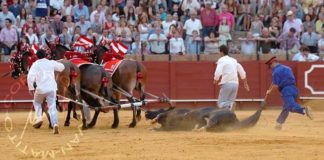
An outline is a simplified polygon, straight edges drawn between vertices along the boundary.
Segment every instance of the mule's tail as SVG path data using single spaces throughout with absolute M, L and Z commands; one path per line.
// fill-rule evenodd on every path
M 134 61 L 136 62 L 137 69 L 136 74 L 136 87 L 135 89 L 139 91 L 141 94 L 141 100 L 144 100 L 145 99 L 145 95 L 144 91 L 146 79 L 146 73 L 147 75 L 145 67 L 140 63 L 138 61 Z
M 257 124 L 258 121 L 261 115 L 263 108 L 261 108 L 257 110 L 254 114 L 247 118 L 236 123 L 236 126 L 235 124 L 234 129 L 248 128 L 252 127 Z

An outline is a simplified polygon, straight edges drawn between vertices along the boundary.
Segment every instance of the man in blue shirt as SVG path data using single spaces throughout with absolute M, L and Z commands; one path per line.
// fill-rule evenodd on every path
M 296 86 L 296 81 L 292 71 L 290 67 L 280 64 L 276 59 L 276 57 L 272 57 L 271 59 L 266 62 L 266 63 L 272 70 L 272 83 L 268 90 L 266 94 L 269 95 L 274 89 L 278 89 L 284 102 L 284 105 L 281 113 L 277 119 L 277 123 L 278 123 L 275 128 L 279 130 L 283 129 L 282 128 L 282 125 L 288 117 L 290 111 L 291 112 L 298 113 L 304 115 L 306 114 L 310 119 L 313 119 L 310 108 L 308 107 L 302 107 L 295 101 L 298 97 L 298 90 Z
M 89 11 L 87 6 L 85 6 L 83 0 L 79 0 L 78 3 L 78 5 L 75 5 L 74 10 L 74 17 L 77 22 L 79 21 L 81 16 L 85 16 L 83 17 L 87 20 L 89 20 Z

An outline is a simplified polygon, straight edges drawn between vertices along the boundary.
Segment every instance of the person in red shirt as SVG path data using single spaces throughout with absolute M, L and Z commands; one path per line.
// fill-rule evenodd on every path
M 203 29 L 203 37 L 204 37 L 208 36 L 210 32 L 213 32 L 218 29 L 216 27 L 218 26 L 219 20 L 215 10 L 211 8 L 212 3 L 210 2 L 212 1 L 207 1 L 205 2 L 206 8 L 201 11 L 200 18 L 202 23 Z

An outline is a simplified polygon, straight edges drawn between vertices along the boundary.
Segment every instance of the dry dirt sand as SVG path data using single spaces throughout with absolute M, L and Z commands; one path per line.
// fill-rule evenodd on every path
M 181 159 L 187 159 L 198 160 L 196 159 L 231 160 L 252 159 L 259 160 L 267 159 L 276 160 L 280 159 L 305 160 L 320 160 L 324 159 L 324 111 L 315 111 L 314 114 L 316 119 L 312 121 L 303 116 L 295 114 L 290 115 L 282 131 L 274 130 L 275 120 L 280 111 L 278 110 L 266 110 L 263 113 L 258 124 L 253 128 L 245 130 L 223 133 L 189 132 L 159 132 L 150 130 L 151 126 L 149 122 L 143 119 L 138 124 L 137 128 L 131 129 L 126 126 L 130 121 L 131 115 L 131 111 L 120 111 L 120 127 L 117 129 L 111 129 L 112 119 L 112 113 L 100 114 L 97 126 L 93 129 L 80 132 L 77 126 L 79 122 L 75 120 L 71 120 L 71 127 L 63 127 L 64 117 L 66 113 L 60 113 L 60 135 L 53 135 L 51 130 L 47 128 L 47 120 L 41 129 L 36 130 L 29 124 L 24 128 L 29 112 L 18 112 L 0 113 L 0 152 L 1 154 L 0 159 L 6 160 L 13 159 L 76 159 L 80 160 L 99 159 L 123 159 L 127 160 L 134 159 L 164 160 Z M 240 119 L 252 114 L 255 111 L 238 111 L 237 114 Z

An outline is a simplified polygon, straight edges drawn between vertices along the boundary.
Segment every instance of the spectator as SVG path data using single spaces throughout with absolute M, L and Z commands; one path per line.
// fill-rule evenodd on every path
M 38 33 L 38 29 L 36 24 L 33 19 L 33 16 L 32 15 L 28 15 L 27 18 L 27 20 L 22 29 L 22 35 L 26 34 L 28 29 L 31 28 L 33 29 L 33 33 L 37 34 Z
M 41 39 L 40 43 L 42 44 L 46 44 L 45 40 L 51 44 L 55 44 L 56 42 L 55 43 L 56 37 L 57 36 L 53 34 L 53 28 L 50 27 L 48 28 L 46 33 L 40 36 L 40 41 Z
M 169 33 L 167 34 L 167 38 L 170 39 L 174 37 L 175 33 L 177 30 L 176 26 L 175 25 L 171 25 L 169 29 Z
M 256 54 L 256 40 L 253 36 L 252 32 L 247 32 L 247 34 L 246 38 L 239 38 L 238 40 L 242 41 L 241 42 L 241 53 L 245 55 L 249 55 Z
M 192 35 L 192 37 L 189 37 L 188 43 L 187 47 L 188 47 L 186 50 L 188 54 L 199 54 L 201 45 L 201 39 L 199 35 L 197 30 L 193 30 Z
M 74 7 L 74 17 L 75 21 L 78 21 L 76 22 L 80 21 L 80 20 L 82 16 L 86 19 L 84 20 L 89 20 L 89 11 L 87 6 L 85 6 L 83 0 L 78 0 L 78 4 Z
M 220 36 L 219 37 L 219 46 L 223 45 L 227 45 L 227 41 L 233 40 L 232 39 L 230 32 L 230 28 L 228 24 L 227 25 L 227 21 L 225 17 L 224 19 L 223 17 L 221 25 L 220 24 L 219 29 L 218 31 Z
M 8 8 L 7 4 L 2 4 L 2 11 L 0 13 L 0 28 L 4 28 L 5 27 L 6 19 L 9 18 L 12 22 L 14 24 L 16 23 L 16 19 L 13 13 L 8 10 Z
M 20 13 L 23 7 L 19 4 L 18 5 L 18 0 L 13 0 L 13 4 L 9 6 L 9 10 L 16 18 L 19 14 L 20 16 Z
M 284 33 L 282 33 L 278 38 L 279 43 L 280 41 L 280 48 L 287 50 L 291 53 L 292 51 L 292 53 L 296 53 L 299 48 L 300 48 L 300 44 L 298 39 L 295 34 L 296 34 L 296 29 L 294 28 L 290 28 L 288 32 Z
M 171 14 L 167 14 L 167 18 L 166 21 L 162 21 L 162 24 L 163 32 L 166 36 L 167 35 L 169 34 L 169 30 L 171 25 L 176 25 L 176 21 L 174 20 L 172 20 L 172 18 Z
M 131 47 L 132 39 L 130 35 L 128 34 L 126 30 L 122 30 L 121 33 L 121 35 L 118 35 L 118 39 L 125 45 L 130 49 Z M 130 50 L 128 50 L 127 53 L 130 53 Z
M 222 12 L 218 15 L 218 19 L 221 20 L 224 18 L 226 18 L 227 22 L 231 29 L 231 31 L 234 31 L 235 22 L 234 17 L 232 13 L 228 12 L 228 7 L 227 5 L 223 5 L 222 8 Z
M 303 10 L 300 4 L 297 3 L 296 0 L 291 0 L 291 5 L 287 7 L 287 10 L 291 10 L 295 16 L 296 18 L 301 19 L 304 17 L 303 12 Z
M 122 31 L 125 31 L 127 35 L 127 37 L 131 37 L 131 32 L 129 28 L 128 29 L 127 24 L 125 20 L 121 20 L 123 21 L 120 21 L 120 25 L 117 27 L 115 31 L 117 35 L 121 35 Z
M 130 25 L 136 25 L 138 19 L 136 15 L 135 16 L 135 12 L 134 7 L 129 7 L 128 11 L 126 15 L 127 23 Z
M 315 6 L 315 0 L 303 0 L 302 3 L 303 12 L 306 14 L 310 13 L 308 12 L 309 10 L 308 11 L 309 7 Z
M 310 62 L 319 60 L 319 57 L 317 55 L 313 54 L 311 54 L 309 48 L 305 46 L 304 46 L 302 47 L 301 48 L 301 52 L 298 53 L 294 55 L 294 58 L 293 56 L 292 61 L 308 61 Z
M 149 42 L 151 47 L 151 53 L 154 54 L 165 54 L 166 52 L 166 48 L 167 38 L 165 34 L 161 33 L 161 29 L 160 27 L 156 27 L 155 29 L 155 33 L 151 34 L 148 39 Z
M 140 35 L 140 39 L 142 43 L 142 41 L 146 41 L 148 40 L 148 36 L 150 29 L 151 31 L 151 26 L 148 22 L 148 18 L 147 15 L 143 14 L 145 15 L 142 15 L 139 22 L 138 28 Z
M 269 28 L 270 34 L 274 37 L 279 37 L 280 31 L 279 19 L 277 17 L 273 17 L 275 18 L 272 18 L 271 26 Z
M 81 27 L 79 26 L 75 26 L 74 31 L 74 33 L 72 35 L 72 42 L 74 42 L 78 39 L 77 38 L 81 36 Z
M 120 15 L 121 17 L 120 12 L 120 11 L 119 7 L 114 7 L 112 17 L 112 19 L 115 24 L 119 23 L 120 19 Z
M 27 19 L 27 13 L 25 8 L 22 8 L 18 16 L 16 17 L 20 19 L 21 23 L 21 25 L 25 24 L 25 23 Z
M 46 33 L 47 29 L 48 29 L 49 25 L 47 22 L 47 21 L 46 17 L 41 17 L 39 23 L 36 24 L 39 31 L 39 34 L 42 35 L 45 33 Z
M 193 12 L 193 11 L 198 12 L 199 8 L 200 10 L 200 5 L 198 1 L 196 0 L 183 0 L 182 3 L 182 11 L 190 10 L 188 11 Z
M 274 6 L 273 7 L 273 11 L 272 13 L 274 17 L 279 17 L 279 21 L 282 23 L 283 23 L 285 16 L 286 10 L 287 12 L 286 8 L 287 4 L 285 4 L 284 0 L 275 0 Z M 290 3 L 290 0 L 286 0 L 286 2 L 289 1 Z
M 84 16 L 80 16 L 80 21 L 75 24 L 75 25 L 80 27 L 81 29 L 81 34 L 84 35 L 86 34 L 88 29 L 91 27 L 91 24 L 88 20 L 87 22 Z
M 294 13 L 292 11 L 288 11 L 287 16 L 288 17 L 284 24 L 283 29 L 283 33 L 284 33 L 288 32 L 290 28 L 294 28 L 295 29 L 298 36 L 299 36 L 303 29 L 302 30 L 303 25 L 300 19 L 295 18 Z
M 174 15 L 176 14 L 178 17 L 182 17 L 183 15 L 183 11 L 179 8 L 179 4 L 173 4 L 173 5 L 172 9 L 171 14 Z M 177 21 L 180 19 L 175 20 Z
M 90 28 L 88 28 L 88 29 L 85 36 L 89 39 L 93 40 L 96 36 L 96 34 L 92 32 L 94 31 Z
M 321 37 L 318 42 L 319 54 L 324 54 L 324 25 L 322 25 L 322 31 L 323 31 L 321 35 Z
M 95 16 L 98 15 L 99 15 L 99 22 L 100 24 L 104 24 L 105 18 L 105 13 L 103 11 L 103 7 L 100 3 L 99 6 L 98 4 L 96 10 L 91 13 L 90 18 L 90 22 L 93 23 L 95 22 Z
M 259 42 L 259 46 L 258 50 L 262 51 L 260 52 L 264 54 L 270 53 L 271 49 L 273 45 L 273 41 L 277 40 L 269 33 L 269 29 L 268 28 L 264 28 L 262 29 L 262 33 L 260 37 L 259 39 L 258 37 Z
M 163 6 L 159 6 L 159 12 L 161 21 L 165 21 L 167 18 L 167 13 L 164 8 Z
M 60 44 L 66 46 L 68 48 L 70 48 L 70 46 L 72 42 L 72 35 L 68 33 L 68 28 L 66 27 L 64 27 L 62 32 L 59 36 Z
M 191 11 L 190 14 L 190 19 L 187 20 L 184 25 L 183 29 L 185 30 L 186 34 L 186 48 L 189 48 L 189 44 L 188 42 L 189 40 L 192 36 L 193 31 L 196 30 L 200 35 L 200 32 L 198 32 L 202 29 L 202 25 L 200 20 L 196 18 L 197 14 L 197 12 L 195 11 Z
M 302 44 L 308 47 L 311 53 L 317 53 L 317 48 L 318 36 L 313 30 L 312 26 L 308 26 L 307 28 L 307 32 L 305 32 L 302 34 L 301 41 Z
M 6 55 L 10 55 L 11 51 L 16 44 L 17 44 L 18 40 L 17 31 L 16 29 L 12 27 L 12 23 L 11 19 L 7 18 L 5 21 L 5 27 L 3 28 L 2 29 L 0 33 L 0 47 L 4 49 L 4 54 Z
M 72 3 L 71 5 L 71 0 L 65 0 L 64 5 L 62 8 L 61 14 L 63 14 L 61 15 L 65 17 L 68 16 L 74 16 L 74 9 Z
M 311 21 L 315 23 L 315 22 L 318 17 L 316 16 L 318 16 L 317 13 L 319 12 L 315 11 L 311 6 L 308 10 L 308 15 L 310 15 L 311 19 Z
M 303 23 L 303 28 L 305 33 L 310 25 L 313 29 L 313 32 L 316 28 L 315 29 L 315 24 L 312 20 L 311 22 L 311 16 L 308 14 L 306 14 L 304 19 L 305 21 Z
M 27 30 L 27 34 L 26 35 L 28 39 L 30 45 L 34 44 L 38 45 L 39 41 L 37 36 L 34 32 L 33 28 L 28 28 Z
M 261 35 L 262 29 L 264 27 L 262 21 L 260 19 L 259 15 L 255 15 L 254 21 L 252 22 L 250 30 L 255 38 L 256 37 L 257 37 Z
M 131 48 L 131 53 L 134 54 L 141 54 L 141 45 L 140 36 L 138 35 L 135 36 L 135 41 L 132 43 Z
M 59 13 L 61 13 L 62 9 L 64 5 L 64 0 L 50 0 L 50 7 L 55 10 Z
M 250 26 L 251 20 L 251 15 L 253 15 L 252 10 L 252 8 L 249 0 L 243 0 L 243 4 L 239 6 L 241 7 L 240 9 L 240 13 L 243 17 L 242 16 L 243 20 L 243 29 L 244 31 L 248 31 Z
M 262 4 L 261 2 L 260 8 L 259 6 L 258 13 L 256 14 L 260 15 L 260 17 L 264 25 L 264 26 L 269 27 L 271 22 L 271 18 L 273 14 L 272 13 L 272 9 L 269 4 L 269 0 L 264 0 Z
M 68 15 L 67 17 L 66 15 L 66 22 L 64 22 L 64 28 L 65 26 L 68 30 L 68 34 L 73 35 L 75 26 L 75 24 L 76 23 L 72 22 L 72 16 Z
M 110 31 L 114 30 L 115 28 L 114 21 L 113 23 L 112 16 L 108 14 L 106 17 L 106 22 L 105 20 L 104 28 L 105 28 Z
M 227 0 L 229 1 L 225 1 L 225 3 L 228 7 L 228 11 L 234 15 L 235 16 L 237 16 L 239 7 L 238 2 L 237 0 Z M 216 8 L 216 6 L 215 1 L 212 5 L 212 8 Z
M 324 23 L 324 13 L 321 13 L 319 16 L 319 18 L 316 22 L 315 27 L 316 25 L 316 32 L 320 34 L 324 33 L 323 32 L 322 27 Z
M 208 36 L 210 32 L 214 32 L 216 28 L 216 27 L 219 23 L 218 17 L 215 10 L 211 8 L 211 0 L 210 2 L 209 0 L 205 2 L 206 8 L 202 10 L 200 14 L 200 18 L 203 28 L 202 33 L 203 31 L 203 37 Z
M 176 32 L 175 33 L 174 37 L 170 39 L 170 54 L 177 54 L 184 55 L 185 53 L 185 49 L 184 42 L 180 35 L 178 31 Z
M 64 24 L 61 20 L 61 16 L 57 14 L 56 16 L 55 14 L 54 20 L 55 21 L 51 23 L 51 27 L 53 30 L 55 35 L 57 35 L 61 34 L 64 26 Z
M 216 37 L 215 32 L 211 32 L 210 31 L 209 36 L 207 36 L 204 38 L 205 46 L 204 53 L 207 54 L 215 54 L 219 52 L 219 46 L 220 46 L 218 42 L 219 42 L 219 39 Z
M 36 15 L 34 16 L 38 17 L 41 17 L 50 16 L 50 6 L 49 1 L 51 0 L 36 0 L 36 8 L 35 13 Z
M 138 34 L 137 27 L 136 27 L 133 25 L 129 25 L 129 28 L 131 32 L 131 38 L 134 40 L 137 34 Z
M 35 11 L 36 13 L 36 1 L 34 0 L 26 0 L 25 3 L 24 7 L 26 10 L 27 14 L 30 14 L 34 16 L 36 15 Z
M 104 28 L 101 35 L 99 37 L 97 41 L 96 45 L 103 45 L 109 47 L 108 42 L 111 42 L 113 38 L 114 37 L 109 37 L 109 30 L 105 28 Z
M 102 33 L 103 22 L 102 24 L 99 19 L 100 15 L 97 13 L 94 18 L 94 20 L 91 24 L 91 28 L 95 33 L 100 34 Z

